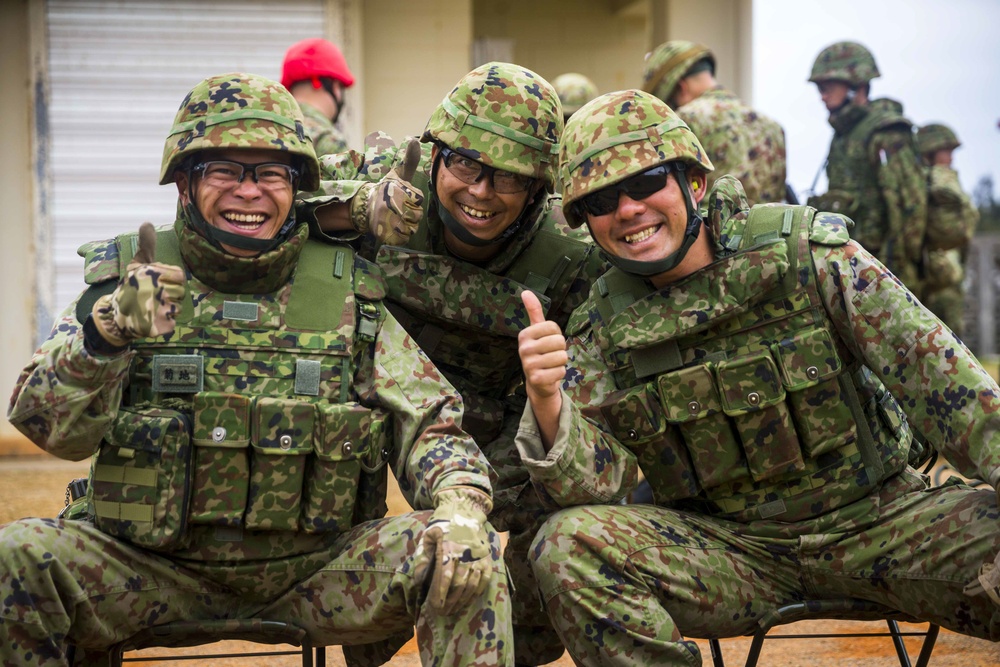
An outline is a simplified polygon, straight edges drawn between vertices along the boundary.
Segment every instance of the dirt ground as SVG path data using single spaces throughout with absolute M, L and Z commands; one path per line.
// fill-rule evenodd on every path
M 799 667 L 887 667 L 900 664 L 888 637 L 844 638 L 778 639 L 781 635 L 885 632 L 885 624 L 873 622 L 803 621 L 776 628 L 765 642 L 759 662 L 760 666 Z M 76 477 L 86 476 L 88 464 L 61 461 L 47 456 L 0 457 L 0 524 L 26 516 L 54 516 L 63 507 L 66 483 Z M 176 650 L 154 649 L 128 654 L 126 658 L 141 658 L 128 664 L 155 665 L 178 664 L 159 659 L 155 656 L 184 656 L 184 663 L 193 667 L 263 665 L 282 667 L 302 664 L 298 656 L 249 657 L 238 659 L 200 659 L 196 657 L 212 653 L 239 652 L 259 652 L 271 648 L 243 642 L 221 642 L 211 646 Z M 938 639 L 930 665 L 937 667 L 1000 667 L 1000 644 L 965 637 L 943 630 Z M 744 664 L 749 645 L 748 638 L 735 638 L 721 641 L 725 663 L 731 666 Z M 390 662 L 395 667 L 416 667 L 420 664 L 415 644 L 412 640 Z M 326 648 L 327 664 L 331 667 L 341 667 L 345 664 L 339 647 Z M 389 506 L 391 512 L 407 511 L 407 504 L 395 493 Z M 905 640 L 914 662 L 919 651 L 920 637 Z M 713 664 L 707 641 L 700 641 L 705 666 Z M 567 653 L 551 667 L 572 667 L 573 663 Z M 926 626 L 902 624 L 903 632 L 922 631 Z M 287 650 L 293 647 L 274 647 Z

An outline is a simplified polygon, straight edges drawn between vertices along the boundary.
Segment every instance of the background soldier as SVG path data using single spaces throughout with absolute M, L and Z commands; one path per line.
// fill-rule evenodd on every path
M 312 140 L 317 156 L 345 151 L 348 147 L 345 137 L 336 124 L 344 105 L 345 89 L 353 85 L 355 80 L 339 47 L 322 38 L 309 38 L 293 44 L 286 52 L 282 67 L 281 82 L 292 94 L 301 107 L 307 136 Z
M 712 186 L 716 177 L 729 173 L 735 175 L 743 184 L 751 204 L 782 201 L 785 196 L 786 158 L 784 131 L 777 122 L 751 109 L 715 80 L 715 57 L 707 47 L 687 41 L 678 40 L 662 43 L 647 58 L 643 74 L 642 90 L 652 93 L 673 108 L 679 117 L 687 123 L 700 139 L 716 169 L 709 177 L 708 186 Z
M 566 120 L 581 107 L 599 94 L 596 84 L 582 73 L 564 73 L 553 79 L 552 84 L 558 95 L 562 106 L 564 120 Z
M 237 72 L 206 79 L 185 96 L 165 145 L 160 184 L 177 184 L 179 213 L 174 225 L 84 246 L 88 290 L 66 310 L 22 374 L 9 407 L 9 420 L 46 452 L 75 461 L 94 455 L 88 494 L 75 518 L 20 520 L 0 529 L 0 663 L 24 665 L 66 665 L 66 644 L 101 650 L 150 626 L 181 620 L 248 618 L 278 619 L 300 625 L 314 644 L 366 644 L 417 627 L 424 664 L 508 665 L 510 605 L 498 536 L 485 522 L 491 506 L 489 468 L 472 439 L 460 430 L 461 404 L 454 391 L 380 303 L 386 289 L 382 274 L 346 247 L 313 242 L 292 212 L 294 190 L 318 188 L 319 166 L 293 97 L 276 82 Z M 371 521 L 383 515 L 386 466 L 392 469 L 414 513 Z
M 963 332 L 965 296 L 963 286 L 968 245 L 974 234 L 979 218 L 979 212 L 961 187 L 956 170 L 952 168 L 952 153 L 961 145 L 953 130 L 942 124 L 929 124 L 917 130 L 917 145 L 927 171 L 928 205 L 926 242 L 927 248 L 927 267 L 922 302 L 960 336 Z
M 809 80 L 817 85 L 834 131 L 827 162 L 828 190 L 824 195 L 810 198 L 809 203 L 818 209 L 846 215 L 854 222 L 850 235 L 873 254 L 915 293 L 920 294 L 920 280 L 924 272 L 923 245 L 927 214 L 925 177 L 915 148 L 911 122 L 904 117 L 901 103 L 886 98 L 869 100 L 869 82 L 880 75 L 872 54 L 863 46 L 854 42 L 838 42 L 822 50 L 815 60 Z
M 848 238 L 846 218 L 807 207 L 764 205 L 749 208 L 738 182 L 726 175 L 708 195 L 706 221 L 697 215 L 710 165 L 697 139 L 664 103 L 637 90 L 599 96 L 572 117 L 563 136 L 560 172 L 569 224 L 586 225 L 615 266 L 598 281 L 565 330 L 544 318 L 532 293 L 522 295 L 533 324 L 519 336 L 529 400 L 517 441 L 538 493 L 564 509 L 547 520 L 529 551 L 550 618 L 577 664 L 701 665 L 697 644 L 683 638 L 751 634 L 764 612 L 810 598 L 862 598 L 974 637 L 995 638 L 1000 630 L 995 559 L 1000 548 L 996 491 L 952 483 L 929 490 L 927 478 L 906 465 L 913 427 L 965 475 L 1000 484 L 1000 389 L 965 346 L 863 247 Z M 656 505 L 619 505 L 634 483 L 638 465 L 652 485 Z
M 574 308 L 584 300 L 591 282 L 607 268 L 586 235 L 565 225 L 559 197 L 550 195 L 555 183 L 558 140 L 564 123 L 556 90 L 538 74 L 514 64 L 494 62 L 476 68 L 461 79 L 432 114 L 421 138 L 421 161 L 411 181 L 424 195 L 423 219 L 407 242 L 404 235 L 412 225 L 372 211 L 371 184 L 346 179 L 377 180 L 403 161 L 404 151 L 383 135 L 370 135 L 366 152 L 326 158 L 323 174 L 338 181 L 333 193 L 313 201 L 350 201 L 319 209 L 326 230 L 356 228 L 367 232 L 366 241 L 386 234 L 372 229 L 391 230 L 400 246 L 383 245 L 375 254 L 376 263 L 387 273 L 389 309 L 460 392 L 465 406 L 463 428 L 472 435 L 495 469 L 493 526 L 511 533 L 504 554 L 520 600 L 515 603 L 515 645 L 519 664 L 544 664 L 557 659 L 563 651 L 541 607 L 525 552 L 543 515 L 513 441 L 524 405 L 523 380 L 517 352 L 517 334 L 528 322 L 519 294 L 529 288 L 543 299 L 547 316 L 564 324 Z

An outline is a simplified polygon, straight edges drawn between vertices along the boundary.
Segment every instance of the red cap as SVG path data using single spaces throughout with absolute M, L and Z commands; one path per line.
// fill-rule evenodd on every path
M 320 87 L 319 77 L 329 77 L 339 81 L 346 87 L 350 87 L 354 82 L 354 78 L 348 67 L 343 55 L 337 46 L 322 38 L 309 38 L 293 44 L 286 52 L 282 68 L 281 84 L 287 88 L 300 81 L 311 80 L 315 89 Z

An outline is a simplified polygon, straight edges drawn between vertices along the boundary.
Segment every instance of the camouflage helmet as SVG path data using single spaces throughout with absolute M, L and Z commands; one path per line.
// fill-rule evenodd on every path
M 598 94 L 597 86 L 585 75 L 578 73 L 565 73 L 556 77 L 552 82 L 561 102 L 564 116 L 567 117 L 578 110 L 589 101 L 595 98 Z
M 808 80 L 814 83 L 831 80 L 843 81 L 855 88 L 868 83 L 872 79 L 879 77 L 880 73 L 873 57 L 869 50 L 860 43 L 845 41 L 835 43 L 822 50 L 817 57 L 813 65 L 811 74 Z
M 257 75 L 244 73 L 228 73 L 204 79 L 188 93 L 181 104 L 165 143 L 159 183 L 163 185 L 172 182 L 174 173 L 188 157 L 206 149 L 261 149 L 287 151 L 297 158 L 302 175 L 297 188 L 309 191 L 319 188 L 319 165 L 312 143 L 306 138 L 301 111 L 296 101 L 286 89 L 278 83 Z
M 713 73 L 715 69 L 715 57 L 706 46 L 683 40 L 674 40 L 663 43 L 647 56 L 643 74 L 642 90 L 651 93 L 663 101 L 669 101 L 677 85 L 693 65 L 706 58 Z
M 463 77 L 432 114 L 422 136 L 422 141 L 438 141 L 458 152 L 494 168 L 542 180 L 550 192 L 554 190 L 557 169 L 558 143 L 563 127 L 562 107 L 556 91 L 549 82 L 531 70 L 510 63 L 490 62 L 475 69 Z
M 697 137 L 666 103 L 651 94 L 636 90 L 625 90 L 602 95 L 588 103 L 570 118 L 565 128 L 560 156 L 560 176 L 565 216 L 571 226 L 578 227 L 586 221 L 575 213 L 573 203 L 590 193 L 622 181 L 636 174 L 666 162 L 681 161 L 710 173 L 714 168 Z
M 919 153 L 923 155 L 945 149 L 954 149 L 960 146 L 961 144 L 953 130 L 947 126 L 942 124 L 930 124 L 921 127 L 917 130 L 916 139 Z

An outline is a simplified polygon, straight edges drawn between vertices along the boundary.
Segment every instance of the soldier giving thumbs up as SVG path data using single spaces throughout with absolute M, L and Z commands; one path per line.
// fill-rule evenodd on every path
M 540 300 L 532 291 L 524 290 L 521 296 L 529 317 L 529 325 L 518 336 L 519 353 L 524 372 L 527 395 L 541 434 L 546 451 L 552 447 L 557 430 L 562 401 L 561 385 L 565 376 L 568 358 L 566 340 L 558 324 L 550 320 L 546 320 Z

